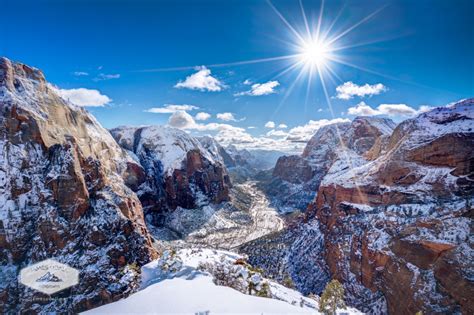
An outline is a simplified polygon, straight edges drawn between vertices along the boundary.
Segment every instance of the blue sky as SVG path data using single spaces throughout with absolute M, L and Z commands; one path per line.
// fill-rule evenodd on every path
M 67 98 L 82 105 L 102 105 L 88 108 L 106 128 L 111 128 L 119 125 L 168 124 L 193 132 L 215 134 L 223 142 L 239 141 L 248 146 L 261 145 L 289 150 L 292 146 L 288 140 L 304 141 L 321 125 L 335 119 L 352 119 L 356 114 L 388 116 L 399 121 L 427 108 L 474 96 L 474 32 L 470 18 L 474 8 L 473 1 L 325 1 L 319 33 L 324 34 L 339 14 L 325 41 L 321 39 L 317 44 L 324 47 L 322 61 L 309 60 L 304 45 L 315 42 L 321 8 L 321 1 L 301 1 L 313 39 L 309 40 L 299 1 L 123 1 L 30 1 L 7 0 L 2 6 L 5 11 L 0 22 L 0 55 L 43 69 L 48 80 L 59 88 Z M 296 55 L 292 58 L 256 63 L 241 64 L 237 62 L 292 55 Z M 330 104 L 326 98 L 317 69 L 321 69 Z M 379 9 L 379 11 L 349 32 L 343 33 Z M 281 75 L 282 70 L 299 62 L 294 69 Z M 309 68 L 313 69 L 312 84 L 308 84 Z M 345 34 L 330 45 L 325 44 L 341 34 Z M 295 31 L 291 30 L 279 16 L 278 11 Z

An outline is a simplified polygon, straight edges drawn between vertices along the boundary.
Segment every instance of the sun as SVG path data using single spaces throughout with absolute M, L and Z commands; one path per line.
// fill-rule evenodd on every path
M 312 41 L 305 42 L 300 49 L 301 53 L 300 54 L 300 61 L 306 65 L 313 66 L 318 66 L 318 67 L 322 66 L 329 60 L 330 56 L 331 49 L 329 45 L 321 41 L 316 41 L 310 40 Z

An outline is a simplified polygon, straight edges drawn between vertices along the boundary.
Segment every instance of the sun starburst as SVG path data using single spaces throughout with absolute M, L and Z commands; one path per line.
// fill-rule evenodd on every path
M 320 41 L 315 41 L 311 40 L 304 43 L 301 49 L 301 53 L 299 57 L 304 64 L 310 66 L 322 66 L 329 60 L 331 51 L 331 47 L 327 43 Z

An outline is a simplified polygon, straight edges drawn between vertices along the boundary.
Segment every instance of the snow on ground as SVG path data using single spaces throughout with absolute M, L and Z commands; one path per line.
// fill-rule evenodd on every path
M 242 262 L 243 257 L 232 252 L 206 249 L 182 249 L 177 252 L 165 251 L 161 258 L 146 265 L 142 268 L 142 290 L 124 299 L 89 311 L 84 314 L 191 314 L 203 313 L 212 314 L 226 313 L 239 314 L 319 314 L 317 299 L 305 297 L 296 291 L 264 278 L 250 266 Z M 240 287 L 241 284 L 251 284 L 256 288 L 266 288 L 269 297 L 262 297 L 246 294 L 248 287 Z M 231 285 L 241 289 L 240 291 L 227 286 L 215 285 L 216 281 L 222 283 L 224 278 Z M 354 314 L 362 314 L 356 310 L 350 308 L 337 313 Z M 225 276 L 221 275 L 224 270 Z
M 198 151 L 212 164 L 216 163 L 211 152 L 205 149 L 199 141 L 185 132 L 181 130 L 165 126 L 155 125 L 157 126 L 143 126 L 137 127 L 125 126 L 121 126 L 110 130 L 120 145 L 129 150 L 134 150 L 138 156 L 141 152 L 152 151 L 155 160 L 160 161 L 163 167 L 163 172 L 169 176 L 175 169 L 181 169 L 183 160 L 186 158 L 188 152 L 195 150 Z M 137 130 L 141 129 L 140 136 L 136 135 Z
M 271 206 L 270 202 L 263 192 L 259 189 L 254 181 L 250 181 L 236 185 L 251 201 L 248 209 L 237 209 L 226 204 L 219 206 L 209 205 L 191 210 L 178 207 L 173 213 L 169 214 L 165 224 L 167 229 L 170 229 L 184 236 L 184 240 L 192 244 L 198 244 L 228 249 L 235 248 L 245 243 L 261 237 L 268 234 L 282 230 L 284 227 L 284 221 L 279 215 L 277 209 Z M 153 232 L 161 233 L 160 229 L 156 228 L 152 232 L 155 237 L 161 239 L 160 235 Z
M 224 313 L 273 314 L 277 313 L 282 314 L 303 313 L 318 314 L 282 301 L 246 295 L 230 288 L 221 286 L 216 286 L 210 277 L 199 276 L 191 280 L 179 278 L 171 279 L 153 285 L 123 300 L 97 308 L 85 313 L 86 314 L 168 314 L 176 313 L 187 314 L 208 313 L 206 314 Z
M 196 150 L 200 151 L 203 156 L 213 163 L 215 162 L 208 150 L 204 149 L 199 141 L 181 130 L 162 126 L 149 126 L 151 127 L 144 128 L 141 134 L 141 138 L 138 151 L 142 146 L 153 147 L 158 159 L 162 164 L 165 173 L 169 173 L 176 169 L 180 168 L 183 161 L 189 151 Z

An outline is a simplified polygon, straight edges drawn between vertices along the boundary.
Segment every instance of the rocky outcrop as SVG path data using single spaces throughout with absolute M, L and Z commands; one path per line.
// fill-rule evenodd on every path
M 220 162 L 228 168 L 234 167 L 237 165 L 236 163 L 230 154 L 213 138 L 209 136 L 203 136 L 197 138 L 204 148 L 208 150 L 211 154 L 214 159 Z
M 132 178 L 142 178 L 143 182 L 137 182 L 131 187 L 136 191 L 143 205 L 147 216 L 152 224 L 157 225 L 161 224 L 166 213 L 180 207 L 190 209 L 209 203 L 218 203 L 229 200 L 229 189 L 231 185 L 224 163 L 224 157 L 220 155 L 218 149 L 214 152 L 206 149 L 197 139 L 178 129 L 160 126 L 151 126 L 147 127 L 119 127 L 111 130 L 111 134 L 122 147 L 129 152 L 142 167 L 144 171 L 144 176 L 133 174 Z
M 346 150 L 341 150 L 320 185 L 315 202 L 308 207 L 308 217 L 315 216 L 324 235 L 325 249 L 324 259 L 332 276 L 345 283 L 349 301 L 362 310 L 370 312 L 384 311 L 379 302 L 365 303 L 366 296 L 384 296 L 387 312 L 391 314 L 438 313 L 473 313 L 474 303 L 466 296 L 473 293 L 474 285 L 472 281 L 474 250 L 471 219 L 474 182 L 473 151 L 474 131 L 474 100 L 470 99 L 425 113 L 398 125 L 391 136 L 374 141 L 354 141 L 355 147 L 348 144 Z M 355 291 L 354 282 L 359 286 Z
M 283 156 L 277 162 L 273 171 L 273 178 L 267 186 L 267 192 L 275 197 L 275 203 L 284 208 L 295 207 L 304 210 L 314 198 L 321 182 L 335 161 L 346 151 L 350 151 L 352 155 L 356 155 L 363 160 L 363 155 L 374 156 L 382 154 L 387 146 L 387 139 L 395 127 L 395 123 L 389 119 L 370 117 L 357 117 L 350 123 L 338 123 L 321 127 L 310 140 L 301 155 Z
M 300 156 L 296 155 L 292 155 L 290 156 L 283 156 L 279 158 L 275 167 L 273 171 L 273 175 L 293 184 L 297 184 L 306 183 L 314 177 L 314 172 L 315 172 L 308 161 Z
M 75 107 L 59 97 L 55 88 L 47 83 L 42 72 L 29 66 L 1 58 L 0 63 L 0 272 L 0 313 L 16 313 L 20 311 L 31 313 L 46 313 L 60 310 L 66 313 L 74 313 L 122 298 L 135 290 L 139 282 L 139 275 L 134 271 L 128 271 L 127 265 L 142 265 L 154 257 L 155 253 L 146 227 L 140 202 L 135 194 L 126 186 L 122 177 L 130 166 L 137 167 L 136 163 L 118 146 L 108 132 L 84 109 Z M 52 258 L 80 270 L 79 284 L 49 297 L 19 284 L 17 277 L 20 269 L 48 258 Z

